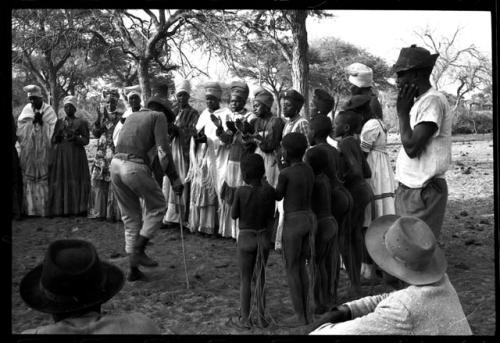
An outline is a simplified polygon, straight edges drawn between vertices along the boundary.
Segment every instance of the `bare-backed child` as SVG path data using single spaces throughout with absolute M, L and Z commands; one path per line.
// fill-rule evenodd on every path
M 329 178 L 325 175 L 325 171 L 328 165 L 328 157 L 327 152 L 321 149 L 313 148 L 308 150 L 307 155 L 307 163 L 312 167 L 315 177 L 313 187 L 311 207 L 317 218 L 317 228 L 314 245 L 315 250 L 313 262 L 316 268 L 315 278 L 313 284 L 314 310 L 315 314 L 321 314 L 327 311 L 331 302 L 328 284 L 328 274 L 332 272 L 326 268 L 331 266 L 326 261 L 332 259 L 332 253 L 339 254 L 338 247 L 338 227 L 337 222 L 333 216 L 331 210 L 331 188 Z
M 341 233 L 340 244 L 342 257 L 350 278 L 351 286 L 351 291 L 356 295 L 361 295 L 360 275 L 364 244 L 362 231 L 365 209 L 372 199 L 372 191 L 365 179 L 371 177 L 371 171 L 364 155 L 360 147 L 360 143 L 358 139 L 354 137 L 361 124 L 361 116 L 357 113 L 349 110 L 340 112 L 335 116 L 334 123 L 334 135 L 339 141 L 339 149 L 346 163 L 346 168 L 344 172 L 345 187 L 349 190 L 353 199 L 353 208 L 351 214 L 351 229 L 347 232 Z
M 308 163 L 310 154 L 316 150 L 320 150 L 326 153 L 327 157 L 327 165 L 324 172 L 329 179 L 332 193 L 331 198 L 331 211 L 338 225 L 339 231 L 345 232 L 350 229 L 350 219 L 353 202 L 350 192 L 344 187 L 343 182 L 344 161 L 339 152 L 336 148 L 327 143 L 327 139 L 332 132 L 332 124 L 329 117 L 322 115 L 314 116 L 310 121 L 310 129 L 308 138 L 311 148 L 306 151 L 305 158 L 306 163 Z M 337 290 L 340 268 L 340 255 L 338 243 L 332 247 L 331 258 L 326 260 L 327 276 L 327 288 L 329 292 L 329 297 L 331 302 L 335 302 L 337 295 Z
M 267 322 L 264 315 L 265 307 L 265 296 L 264 292 L 265 276 L 265 268 L 271 246 L 271 237 L 274 220 L 275 206 L 275 189 L 266 181 L 262 181 L 265 173 L 264 160 L 259 154 L 248 154 L 242 158 L 240 166 L 243 180 L 245 184 L 236 189 L 230 215 L 234 220 L 239 219 L 239 231 L 237 239 L 238 262 L 240 270 L 240 311 L 239 326 L 249 328 L 253 325 L 250 315 L 251 303 L 251 288 L 252 276 L 255 275 L 255 282 L 254 301 L 257 311 L 257 325 L 261 327 L 267 327 Z
M 302 161 L 307 145 L 307 137 L 301 133 L 293 132 L 284 136 L 281 143 L 286 166 L 280 172 L 276 192 L 276 200 L 283 200 L 284 216 L 282 239 L 283 252 L 287 277 L 295 316 L 285 322 L 291 326 L 304 325 L 309 323 L 308 308 L 308 299 L 309 281 L 306 266 L 306 260 L 311 257 L 311 244 L 313 244 L 316 227 L 316 218 L 311 209 L 311 201 L 314 178 L 314 174 L 311 167 Z

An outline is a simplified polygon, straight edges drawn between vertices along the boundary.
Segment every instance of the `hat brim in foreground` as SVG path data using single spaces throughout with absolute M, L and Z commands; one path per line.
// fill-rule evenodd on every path
M 409 284 L 416 285 L 424 285 L 433 283 L 439 281 L 443 276 L 447 267 L 447 263 L 443 252 L 437 245 L 429 263 L 422 270 L 414 270 L 410 269 L 402 262 L 395 259 L 387 249 L 385 243 L 385 235 L 389 227 L 400 217 L 395 215 L 384 215 L 372 221 L 365 235 L 365 242 L 367 250 L 369 254 L 377 265 L 383 270 L 389 274 Z

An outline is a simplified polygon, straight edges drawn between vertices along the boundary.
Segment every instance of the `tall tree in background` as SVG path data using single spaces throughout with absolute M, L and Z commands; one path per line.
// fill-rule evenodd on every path
M 86 25 L 87 10 L 35 9 L 37 10 L 25 9 L 12 11 L 12 63 L 29 72 L 36 80 L 44 90 L 48 97 L 48 101 L 57 112 L 60 100 L 75 86 L 72 77 L 75 72 L 75 68 L 64 69 L 69 61 L 77 61 L 77 51 L 83 47 L 89 36 L 84 33 L 83 29 Z
M 312 42 L 309 50 L 310 70 L 310 84 L 312 88 L 321 88 L 329 92 L 335 98 L 335 111 L 340 104 L 340 99 L 349 96 L 350 92 L 350 86 L 346 72 L 346 67 L 355 62 L 362 63 L 372 68 L 375 87 L 380 90 L 386 90 L 393 87 L 387 82 L 387 78 L 391 76 L 390 68 L 382 58 L 375 56 L 356 46 L 333 37 L 329 37 L 318 40 Z
M 326 12 L 322 11 L 300 10 L 248 10 L 240 11 L 224 10 L 222 11 L 198 11 L 191 19 L 186 19 L 191 25 L 194 39 L 199 45 L 216 52 L 220 56 L 230 65 L 235 63 L 239 55 L 236 52 L 242 49 L 245 44 L 272 41 L 278 48 L 282 55 L 291 67 L 292 87 L 304 95 L 305 101 L 302 113 L 307 117 L 309 113 L 309 97 L 308 80 L 309 74 L 307 32 L 305 24 L 308 15 L 327 16 Z
M 456 99 L 453 105 L 455 111 L 466 94 L 476 91 L 484 91 L 491 83 L 492 71 L 491 60 L 478 50 L 474 44 L 470 44 L 465 46 L 459 46 L 461 29 L 459 26 L 450 36 L 437 35 L 432 28 L 428 27 L 420 30 L 414 31 L 414 33 L 420 40 L 425 48 L 429 49 L 433 53 L 439 53 L 439 57 L 436 62 L 431 77 L 432 85 L 437 89 L 441 89 L 446 86 L 455 86 L 456 90 L 455 94 Z

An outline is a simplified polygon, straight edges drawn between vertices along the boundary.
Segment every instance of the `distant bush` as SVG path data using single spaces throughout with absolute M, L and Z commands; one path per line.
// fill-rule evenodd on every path
M 462 134 L 485 133 L 491 133 L 493 130 L 493 114 L 491 110 L 481 111 L 473 111 L 468 114 L 466 110 L 459 110 L 454 120 L 452 127 L 452 134 Z

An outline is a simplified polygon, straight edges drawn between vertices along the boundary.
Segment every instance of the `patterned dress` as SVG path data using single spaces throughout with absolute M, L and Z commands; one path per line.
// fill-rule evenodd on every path
M 23 192 L 23 209 L 26 214 L 30 216 L 45 216 L 49 215 L 49 158 L 52 150 L 51 143 L 51 139 L 57 119 L 55 111 L 48 104 L 43 103 L 41 109 L 43 125 L 33 123 L 34 116 L 34 112 L 31 104 L 27 104 L 23 109 L 18 119 L 17 135 L 19 140 L 20 150 L 19 158 L 22 172 Z
M 110 181 L 110 175 L 109 166 L 112 158 L 115 152 L 115 147 L 113 141 L 113 133 L 119 120 L 108 118 L 94 124 L 92 131 L 94 137 L 98 138 L 97 149 L 94 162 L 91 168 L 91 192 L 89 200 L 89 217 L 106 219 L 112 221 L 116 221 L 120 220 L 120 212 L 112 188 Z
M 88 207 L 88 200 L 90 189 L 90 177 L 86 152 L 84 146 L 89 143 L 89 132 L 88 123 L 85 119 L 74 117 L 67 117 L 57 120 L 52 139 L 54 146 L 53 162 L 50 171 L 50 212 L 53 216 L 76 215 L 86 215 Z

